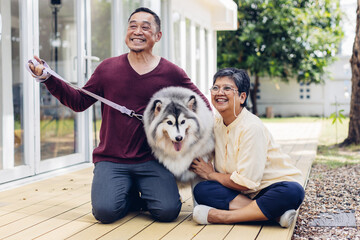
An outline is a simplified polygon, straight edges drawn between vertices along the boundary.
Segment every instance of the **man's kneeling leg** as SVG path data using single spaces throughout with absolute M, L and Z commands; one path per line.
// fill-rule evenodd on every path
M 128 213 L 130 205 L 129 196 L 129 192 L 131 188 L 132 182 L 130 175 L 120 166 L 123 164 L 119 164 L 110 162 L 99 162 L 95 164 L 94 174 L 91 193 L 92 207 L 93 214 L 95 218 L 99 221 L 103 223 L 111 223 L 123 217 Z
M 149 162 L 138 164 L 136 171 L 136 179 L 139 189 L 141 193 L 141 197 L 146 201 L 148 210 L 154 218 L 158 221 L 164 222 L 168 222 L 172 221 L 176 219 L 180 212 L 182 203 L 181 202 L 179 193 L 175 178 L 164 166 L 155 161 L 149 161 Z

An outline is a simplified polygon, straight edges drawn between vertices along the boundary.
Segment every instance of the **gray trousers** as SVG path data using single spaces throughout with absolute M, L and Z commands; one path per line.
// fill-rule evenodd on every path
M 103 223 L 111 223 L 125 216 L 131 210 L 138 210 L 141 208 L 149 211 L 155 220 L 166 222 L 173 221 L 179 214 L 182 205 L 176 182 L 174 176 L 162 165 L 156 161 L 148 161 L 148 162 L 136 164 L 125 164 L 109 162 L 99 162 L 95 164 L 91 195 L 93 215 L 98 220 Z

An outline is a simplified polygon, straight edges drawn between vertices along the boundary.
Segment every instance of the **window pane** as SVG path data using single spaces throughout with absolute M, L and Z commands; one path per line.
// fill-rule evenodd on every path
M 55 1 L 39 0 L 39 25 L 40 57 L 45 60 L 49 64 L 51 68 L 66 79 L 76 84 L 77 80 L 76 65 L 77 55 L 77 46 L 76 21 L 75 17 L 76 7 L 76 1 L 69 0 Z M 40 95 L 40 107 L 41 121 L 40 125 L 41 137 L 41 160 L 67 155 L 76 152 L 77 141 L 76 130 L 77 122 L 75 113 L 71 110 L 63 105 L 48 92 L 45 86 L 41 84 Z M 50 3 L 61 3 L 56 5 Z

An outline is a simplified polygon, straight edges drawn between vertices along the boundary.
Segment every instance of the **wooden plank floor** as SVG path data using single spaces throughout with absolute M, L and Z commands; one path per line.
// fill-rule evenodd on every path
M 291 238 L 295 223 L 288 229 L 283 229 L 276 224 L 262 223 L 226 225 L 210 225 L 204 226 L 198 225 L 192 221 L 192 201 L 189 189 L 180 190 L 183 200 L 182 210 L 176 221 L 169 223 L 163 223 L 155 222 L 147 212 L 140 212 L 131 213 L 122 219 L 112 224 L 101 224 L 94 219 L 91 213 L 90 191 L 92 178 L 92 168 L 87 168 L 79 171 L 52 178 L 6 191 L 0 192 L 0 239 L 14 239 L 18 240 L 35 239 L 53 240 L 58 239 L 139 239 L 143 240 L 160 239 L 180 240 L 191 239 L 203 239 L 207 240 L 216 239 L 255 239 L 278 240 Z M 317 140 L 321 127 L 320 121 L 312 123 L 276 123 L 266 124 L 282 147 L 292 158 L 297 167 L 301 169 L 307 179 L 310 169 L 316 153 Z

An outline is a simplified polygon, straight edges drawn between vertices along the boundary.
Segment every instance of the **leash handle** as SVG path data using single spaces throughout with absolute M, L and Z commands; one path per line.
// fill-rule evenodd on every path
M 77 90 L 79 90 L 88 95 L 109 106 L 119 111 L 124 114 L 128 115 L 130 117 L 135 117 L 141 121 L 142 121 L 142 115 L 134 113 L 136 112 L 134 111 L 129 109 L 124 106 L 122 106 L 89 91 L 79 87 L 71 83 L 63 78 L 58 74 L 50 68 L 46 62 L 42 60 L 43 62 L 44 67 L 43 72 L 41 76 L 34 75 L 29 66 L 31 62 L 35 67 L 39 65 L 40 63 L 35 59 L 30 59 L 26 65 L 27 70 L 28 70 L 33 77 L 39 82 L 43 82 L 47 80 L 51 75 L 61 80 L 67 84 L 71 87 Z

